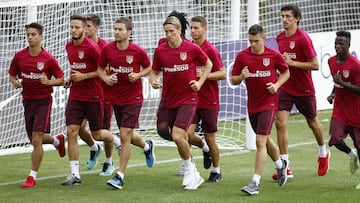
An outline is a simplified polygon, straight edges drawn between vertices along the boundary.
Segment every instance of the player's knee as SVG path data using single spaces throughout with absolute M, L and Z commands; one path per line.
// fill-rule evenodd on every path
M 287 125 L 287 123 L 285 122 L 276 120 L 275 123 L 276 129 L 286 129 Z
M 164 139 L 169 141 L 173 141 L 172 137 L 168 129 L 164 130 L 158 130 L 158 133 L 160 137 Z

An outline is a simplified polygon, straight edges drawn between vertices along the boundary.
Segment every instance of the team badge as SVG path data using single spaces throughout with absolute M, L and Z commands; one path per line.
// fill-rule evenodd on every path
M 270 65 L 270 59 L 268 58 L 263 58 L 263 65 L 267 67 L 268 66 Z
M 292 49 L 296 48 L 295 47 L 295 41 L 290 41 L 290 43 L 289 47 Z
M 44 62 L 37 62 L 37 69 L 41 71 L 42 70 L 44 69 Z
M 348 78 L 349 76 L 349 70 L 343 70 L 343 76 L 344 78 Z
M 126 56 L 126 61 L 129 65 L 130 64 L 133 62 L 133 56 Z
M 78 51 L 78 55 L 79 59 L 83 59 L 84 57 L 84 51 Z
M 187 59 L 187 53 L 185 52 L 181 52 L 180 54 L 180 58 L 183 62 L 184 61 Z

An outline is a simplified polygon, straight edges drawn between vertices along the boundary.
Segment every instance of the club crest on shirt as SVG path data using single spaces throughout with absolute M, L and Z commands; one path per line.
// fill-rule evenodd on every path
M 349 70 L 343 70 L 343 76 L 344 78 L 348 78 L 349 76 Z
M 41 71 L 42 70 L 44 69 L 44 62 L 37 62 L 37 69 Z
M 180 54 L 180 58 L 183 62 L 184 61 L 187 59 L 187 53 L 185 52 L 181 52 Z
M 79 59 L 83 59 L 84 57 L 84 51 L 78 51 L 78 55 Z
M 295 41 L 290 41 L 289 47 L 292 49 L 296 48 L 295 47 Z
M 126 57 L 126 61 L 129 65 L 130 64 L 133 62 L 133 56 L 129 55 L 127 56 Z
M 270 58 L 263 58 L 263 65 L 267 67 L 268 66 L 270 65 Z

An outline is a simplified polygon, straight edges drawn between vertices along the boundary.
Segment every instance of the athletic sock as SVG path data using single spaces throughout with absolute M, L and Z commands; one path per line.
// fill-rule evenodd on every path
M 260 175 L 256 174 L 254 174 L 252 180 L 253 181 L 257 184 L 255 185 L 259 185 L 261 177 Z
M 206 142 L 204 142 L 204 144 L 202 148 L 203 151 L 205 152 L 209 152 L 209 148 Z
M 91 151 L 98 151 L 98 147 L 97 143 L 94 143 L 90 148 Z
M 70 162 L 71 173 L 75 176 L 75 177 L 80 178 L 79 169 L 79 161 L 77 160 L 73 160 L 68 162 Z
M 143 147 L 144 152 L 148 151 L 150 148 L 149 144 L 146 142 L 145 143 L 144 149 Z
M 60 143 L 60 142 L 56 137 L 52 137 L 54 138 L 53 144 L 56 148 Z
M 32 176 L 35 180 L 37 176 L 37 171 L 31 170 L 29 174 L 29 176 Z
M 319 147 L 319 157 L 321 157 L 322 158 L 327 156 L 327 153 L 326 146 L 324 145 L 320 146 Z

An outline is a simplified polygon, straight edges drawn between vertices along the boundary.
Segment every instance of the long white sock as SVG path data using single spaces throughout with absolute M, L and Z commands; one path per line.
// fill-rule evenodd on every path
M 98 144 L 96 143 L 94 143 L 90 148 L 91 151 L 98 151 Z
M 218 167 L 213 167 L 212 172 L 214 172 L 220 174 L 221 173 L 219 165 Z
M 149 144 L 146 142 L 145 143 L 144 149 L 143 147 L 144 152 L 148 151 L 150 148 Z
M 204 142 L 204 144 L 202 148 L 203 151 L 205 152 L 209 152 L 209 148 L 206 142 Z
M 104 162 L 109 164 L 112 165 L 113 164 L 112 157 L 106 157 Z
M 283 164 L 282 160 L 279 158 L 278 160 L 274 161 L 275 166 L 277 169 L 281 169 Z
M 325 145 L 320 146 L 319 144 L 319 157 L 323 157 L 322 158 L 327 156 L 327 152 L 326 147 Z
M 78 178 L 80 178 L 79 169 L 79 161 L 77 160 L 68 161 L 70 162 L 71 173 Z
M 281 154 L 280 157 L 282 160 L 286 160 L 288 164 L 288 166 L 290 166 L 289 155 L 287 154 Z
M 119 171 L 117 173 L 122 179 L 123 181 L 124 179 L 124 173 L 123 173 Z
M 59 144 L 61 142 L 55 137 L 53 137 L 54 139 L 53 144 L 56 148 Z
M 260 175 L 256 174 L 254 174 L 252 180 L 253 181 L 257 184 L 255 185 L 259 185 L 261 177 Z
M 192 163 L 191 162 L 191 158 L 190 158 L 186 160 L 184 160 L 184 167 L 186 168 L 190 167 Z
M 113 143 L 116 148 L 119 148 L 121 145 L 121 141 L 118 137 L 114 136 Z
M 37 171 L 31 170 L 29 174 L 29 176 L 31 176 L 36 180 L 37 175 Z
M 352 158 L 353 158 L 357 157 L 357 153 L 353 150 L 352 150 L 347 154 Z

